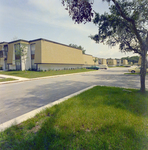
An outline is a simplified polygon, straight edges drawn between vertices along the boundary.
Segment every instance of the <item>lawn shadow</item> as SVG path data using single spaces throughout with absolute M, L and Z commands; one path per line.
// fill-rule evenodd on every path
M 63 111 L 59 105 L 55 105 L 53 110 L 47 109 L 45 113 L 41 114 L 45 116 L 37 116 L 40 117 L 45 117 L 46 115 L 46 120 L 37 131 L 32 128 L 26 132 L 30 133 L 27 136 L 24 129 L 22 125 L 18 125 L 11 128 L 5 131 L 6 135 L 3 140 L 4 144 L 1 145 L 3 150 L 4 149 L 16 149 L 20 150 L 31 149 L 52 149 L 57 150 L 62 149 L 60 150 L 79 149 L 91 149 L 105 149 L 107 150 L 112 149 L 110 150 L 119 149 L 129 149 L 134 150 L 147 149 L 148 147 L 148 139 L 144 133 L 136 131 L 133 127 L 129 127 L 124 125 L 119 124 L 105 125 L 99 128 L 95 128 L 90 130 L 88 130 L 81 128 L 81 125 L 76 131 L 75 128 L 71 128 L 65 124 L 66 125 L 60 126 L 62 125 L 58 124 L 57 119 L 66 113 L 66 112 Z

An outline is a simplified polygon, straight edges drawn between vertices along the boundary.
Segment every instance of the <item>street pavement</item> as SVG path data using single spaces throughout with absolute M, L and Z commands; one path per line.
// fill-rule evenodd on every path
M 75 74 L 59 76 L 55 77 L 51 77 L 44 79 L 33 80 L 21 82 L 6 84 L 1 84 L 0 87 L 0 124 L 10 120 L 19 116 L 48 104 L 59 99 L 83 89 L 92 85 L 99 85 L 112 86 L 128 88 L 135 88 L 139 89 L 140 87 L 140 77 L 137 75 L 127 75 L 123 74 L 126 73 L 128 69 L 129 68 L 110 68 L 107 70 L 101 70 L 84 73 Z M 148 75 L 146 78 L 146 87 L 148 90 Z

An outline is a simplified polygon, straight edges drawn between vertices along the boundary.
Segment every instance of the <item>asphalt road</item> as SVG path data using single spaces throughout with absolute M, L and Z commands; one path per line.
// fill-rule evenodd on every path
M 27 81 L 23 82 L 7 84 L 4 84 L 0 85 L 0 124 L 10 120 L 23 114 L 28 112 L 45 105 L 49 103 L 59 99 L 76 92 L 92 85 L 100 85 L 113 86 L 129 88 L 140 88 L 140 77 L 138 76 L 124 75 L 128 68 L 110 68 L 107 70 L 102 70 L 84 73 L 78 74 L 68 75 L 57 77 L 45 79 Z M 146 78 L 146 87 L 148 90 L 148 75 Z

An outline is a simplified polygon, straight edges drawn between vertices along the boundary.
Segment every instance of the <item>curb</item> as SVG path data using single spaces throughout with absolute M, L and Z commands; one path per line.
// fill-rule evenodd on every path
M 26 78 L 25 80 L 21 80 L 17 79 L 13 81 L 0 82 L 0 85 L 4 84 L 15 83 L 28 81 L 37 80 L 43 79 L 52 78 L 64 76 L 78 74 L 84 74 L 92 72 L 95 72 L 93 71 L 89 71 L 87 72 L 83 72 L 75 73 L 67 74 L 57 75 L 49 76 L 34 78 Z M 95 69 L 95 71 L 96 71 L 96 70 Z
M 77 95 L 96 86 L 97 85 L 93 85 L 93 86 L 88 87 L 84 89 L 72 94 L 58 100 L 48 104 L 42 107 L 36 109 L 20 116 L 10 120 L 4 123 L 0 124 L 0 132 L 1 132 L 10 127 L 13 125 L 16 125 L 24 121 L 26 121 L 26 120 L 31 118 L 35 116 L 35 115 L 48 107 L 48 108 L 61 103 L 62 102 L 68 100 L 68 99 Z

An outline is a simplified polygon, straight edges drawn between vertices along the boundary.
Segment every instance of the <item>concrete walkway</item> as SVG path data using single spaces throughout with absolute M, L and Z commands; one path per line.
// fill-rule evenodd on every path
M 26 81 L 26 80 L 30 80 L 28 78 L 17 77 L 17 76 L 3 75 L 3 74 L 0 74 L 0 78 L 13 78 L 13 79 L 17 79 L 13 81 L 0 82 L 0 84 L 4 84 L 4 83 L 13 83 L 18 81 Z M 17 80 L 17 81 L 16 81 Z

